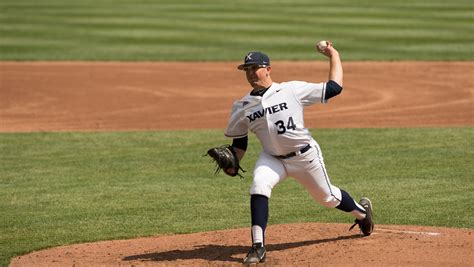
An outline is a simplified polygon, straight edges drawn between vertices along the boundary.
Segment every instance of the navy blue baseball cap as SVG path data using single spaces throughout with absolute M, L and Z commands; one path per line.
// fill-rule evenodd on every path
M 242 70 L 247 67 L 254 66 L 262 66 L 267 67 L 265 66 L 270 66 L 270 61 L 269 57 L 265 54 L 261 52 L 255 51 L 257 52 L 250 52 L 245 56 L 244 60 L 244 64 L 239 65 L 237 69 Z

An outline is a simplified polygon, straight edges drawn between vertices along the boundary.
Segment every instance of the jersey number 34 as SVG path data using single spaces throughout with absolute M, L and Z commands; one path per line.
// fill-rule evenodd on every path
M 275 121 L 275 125 L 279 128 L 277 128 L 277 134 L 283 134 L 288 130 L 294 130 L 296 129 L 296 125 L 295 125 L 292 117 L 289 117 L 288 121 L 285 127 L 285 121 L 280 120 L 276 122 Z

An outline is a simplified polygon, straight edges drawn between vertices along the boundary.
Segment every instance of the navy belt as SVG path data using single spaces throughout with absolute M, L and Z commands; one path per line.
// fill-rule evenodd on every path
M 302 154 L 308 151 L 311 147 L 309 144 L 307 145 L 300 150 L 299 151 L 290 153 L 286 155 L 282 155 L 276 156 L 274 156 L 281 159 L 285 159 L 293 157 L 297 155 Z

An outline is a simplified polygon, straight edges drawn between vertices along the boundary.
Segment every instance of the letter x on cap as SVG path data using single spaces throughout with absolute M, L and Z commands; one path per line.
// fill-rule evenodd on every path
M 252 66 L 270 66 L 270 61 L 269 57 L 265 54 L 261 52 L 250 52 L 245 56 L 244 60 L 244 64 L 239 65 L 238 68 L 240 70 L 244 70 L 244 68 Z

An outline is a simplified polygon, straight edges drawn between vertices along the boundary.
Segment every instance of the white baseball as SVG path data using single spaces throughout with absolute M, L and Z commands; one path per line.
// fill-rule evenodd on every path
M 321 40 L 323 41 L 320 41 L 317 45 L 318 50 L 320 51 L 324 51 L 327 47 L 328 44 L 326 40 Z

